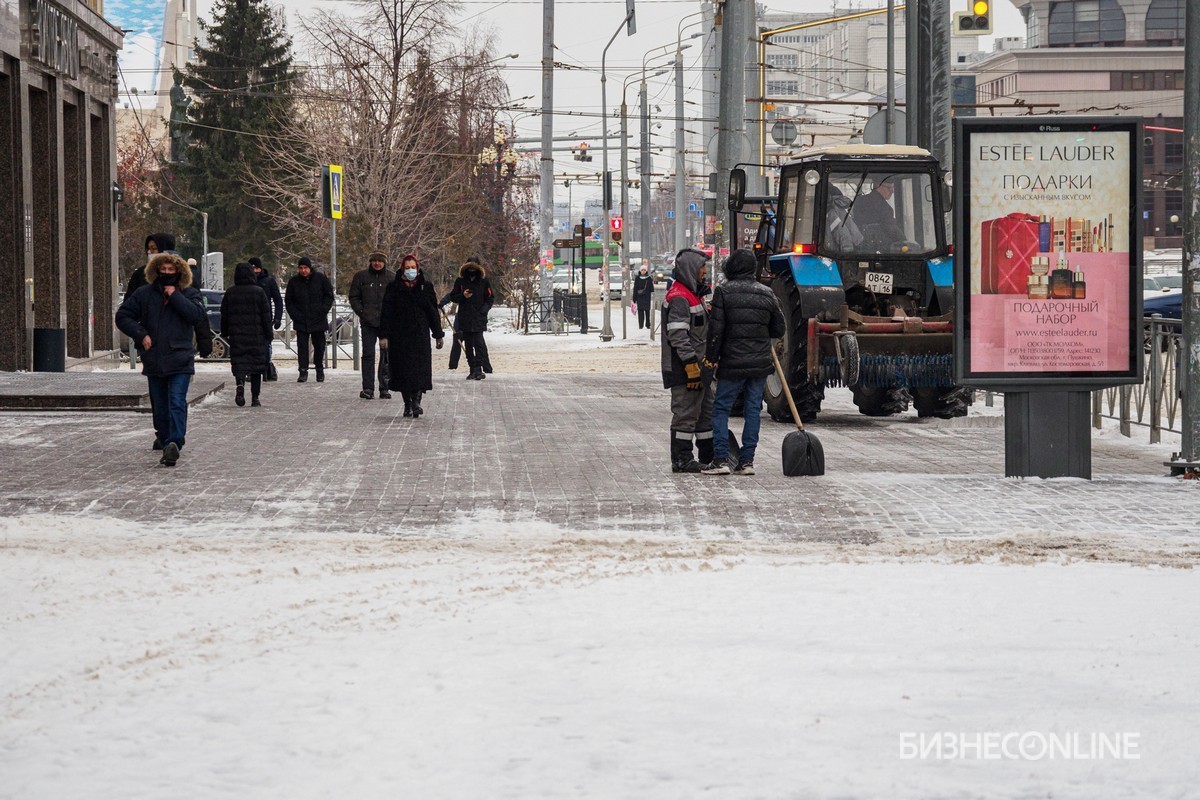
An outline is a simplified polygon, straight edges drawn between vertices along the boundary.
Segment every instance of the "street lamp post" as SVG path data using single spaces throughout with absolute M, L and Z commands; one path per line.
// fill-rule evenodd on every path
M 691 45 L 683 45 L 682 33 L 685 28 L 697 24 L 693 22 L 685 26 L 684 21 L 692 17 L 706 15 L 705 10 L 682 17 L 678 26 L 675 55 L 675 106 L 677 120 L 675 143 L 675 210 L 673 250 L 677 252 L 686 246 L 684 211 L 686 204 L 684 197 L 686 169 L 685 155 L 683 66 L 682 51 Z M 689 37 L 693 39 L 704 35 L 702 30 Z M 643 246 L 643 259 L 648 255 Z
M 601 180 L 603 215 L 601 274 L 607 280 L 608 261 L 611 242 L 611 200 L 606 189 L 610 184 L 608 170 L 608 135 L 607 124 L 608 114 L 606 94 L 606 62 L 607 52 L 621 31 L 628 23 L 634 12 L 631 7 L 627 14 L 606 45 L 602 52 L 601 84 L 602 94 L 602 173 Z M 612 340 L 610 293 L 606 293 L 601 336 L 602 341 L 607 342 Z M 586 271 L 586 256 L 583 267 Z M 586 295 L 583 302 L 586 306 Z
M 621 137 L 620 177 L 621 189 L 620 210 L 622 219 L 628 221 L 628 121 L 627 90 L 631 79 L 637 76 L 636 72 L 625 79 L 623 83 L 620 111 L 621 127 Z M 628 247 L 628 241 L 622 248 L 620 257 L 623 276 L 626 280 L 629 272 Z M 649 77 L 655 77 L 666 73 L 666 69 L 654 73 Z M 623 300 L 623 311 L 627 304 Z M 623 287 L 623 297 L 627 295 Z M 623 326 L 626 318 L 623 313 Z M 624 331 L 623 327 L 623 338 L 626 338 Z M 628 230 L 625 235 L 628 236 Z

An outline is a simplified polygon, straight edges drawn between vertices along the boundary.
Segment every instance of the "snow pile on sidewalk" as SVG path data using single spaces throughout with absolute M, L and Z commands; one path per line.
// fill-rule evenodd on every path
M 491 528 L 487 519 L 465 519 L 459 536 L 429 538 L 326 535 L 202 527 L 181 530 L 92 517 L 32 516 L 0 519 L 0 571 L 4 592 L 0 678 L 6 687 L 0 727 L 0 795 L 15 797 L 693 798 L 698 797 L 1183 797 L 1200 779 L 1194 732 L 1200 701 L 1194 666 L 1200 659 L 1200 584 L 1193 570 L 1104 563 L 1001 563 L 983 548 L 975 560 L 893 550 L 882 560 L 863 548 L 727 542 L 615 540 L 603 532 L 565 531 L 545 523 Z M 906 759 L 913 736 L 989 732 L 1133 736 L 1140 759 Z M 1188 567 L 1200 558 L 1194 544 L 1174 562 Z

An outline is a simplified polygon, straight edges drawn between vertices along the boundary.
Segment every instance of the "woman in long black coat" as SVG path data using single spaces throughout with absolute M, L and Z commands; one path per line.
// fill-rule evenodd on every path
M 261 406 L 260 395 L 262 378 L 267 368 L 266 343 L 273 335 L 271 304 L 265 291 L 257 284 L 251 264 L 239 263 L 235 266 L 234 281 L 235 285 L 226 292 L 221 303 L 221 334 L 229 344 L 232 372 L 236 380 L 235 402 L 239 406 L 245 406 L 244 388 L 247 377 L 251 382 L 252 407 Z
M 441 327 L 436 295 L 432 286 L 425 278 L 415 257 L 407 254 L 402 261 L 401 271 L 387 288 L 384 295 L 380 319 L 381 345 L 388 353 L 390 391 L 400 391 L 404 400 L 404 417 L 419 417 L 424 413 L 420 404 L 423 393 L 432 389 L 432 357 L 430 337 L 436 340 L 437 349 L 443 348 L 444 333 Z

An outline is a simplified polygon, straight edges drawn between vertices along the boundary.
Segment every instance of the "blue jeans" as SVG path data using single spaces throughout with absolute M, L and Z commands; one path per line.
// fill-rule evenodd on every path
M 738 394 L 744 390 L 744 422 L 739 461 L 743 463 L 753 462 L 759 437 L 761 409 L 766 377 L 744 379 L 719 379 L 714 401 L 713 412 L 714 462 L 720 463 L 728 459 L 728 437 L 729 415 Z
M 163 377 L 147 375 L 151 400 L 153 421 L 156 434 L 164 447 L 172 441 L 182 449 L 186 433 L 188 403 L 187 396 L 192 375 L 188 374 L 176 374 Z

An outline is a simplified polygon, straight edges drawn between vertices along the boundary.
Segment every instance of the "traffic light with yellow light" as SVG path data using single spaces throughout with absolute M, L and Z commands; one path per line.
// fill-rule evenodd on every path
M 990 4 L 990 0 L 971 0 L 970 10 L 963 12 L 955 12 L 953 16 L 953 35 L 990 35 L 993 31 Z

